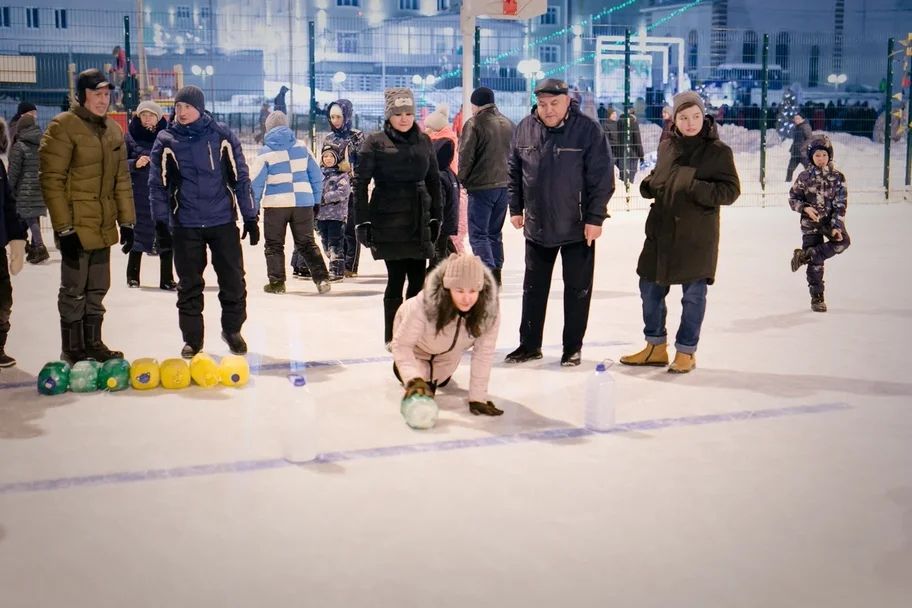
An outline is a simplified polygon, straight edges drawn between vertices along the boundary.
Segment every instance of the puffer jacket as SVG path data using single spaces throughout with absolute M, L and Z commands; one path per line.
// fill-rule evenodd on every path
M 404 382 L 417 378 L 439 382 L 449 378 L 456 370 L 464 353 L 472 348 L 468 401 L 484 402 L 488 400 L 488 386 L 500 322 L 496 282 L 486 269 L 484 286 L 475 305 L 483 307 L 486 318 L 481 336 L 473 336 L 469 334 L 462 316 L 458 315 L 438 333 L 436 329 L 436 320 L 442 304 L 451 295 L 443 286 L 443 277 L 449 261 L 444 259 L 428 276 L 423 290 L 416 296 L 407 300 L 398 310 L 395 318 L 391 348 L 394 360 Z
M 238 208 L 244 220 L 255 220 L 259 213 L 253 198 L 248 170 L 239 139 L 228 127 L 215 121 L 210 114 L 206 113 L 193 123 L 184 125 L 174 122 L 157 136 L 151 155 L 151 168 L 149 177 L 150 195 L 153 217 L 156 223 L 171 223 L 175 226 L 190 228 L 218 226 L 236 222 Z
M 426 134 L 420 133 L 416 125 L 406 133 L 397 132 L 386 120 L 383 130 L 369 135 L 361 147 L 355 181 L 355 224 L 370 223 L 372 239 L 370 246 L 374 259 L 430 259 L 434 254 L 430 221 L 442 221 L 441 194 L 436 156 L 432 143 Z M 368 202 L 368 184 L 373 178 L 375 186 Z
M 16 210 L 16 204 L 11 192 L 4 164 L 0 161 L 0 249 L 4 248 L 11 240 L 25 240 L 27 237 L 27 228 L 25 223 L 20 219 Z
M 684 137 L 675 130 L 671 138 L 659 143 L 657 167 L 641 182 L 640 192 L 646 199 L 656 199 L 650 209 L 645 226 L 646 237 L 637 266 L 637 275 L 661 285 L 683 284 L 703 279 L 713 284 L 717 263 L 720 233 L 720 206 L 732 204 L 740 194 L 740 184 L 731 149 L 719 140 L 714 120 L 707 116 L 701 133 L 693 137 Z
M 259 201 L 264 208 L 285 207 L 312 207 L 320 201 L 323 187 L 323 175 L 316 160 L 305 143 L 297 139 L 293 131 L 286 126 L 278 126 L 267 132 L 264 139 L 265 145 L 258 156 L 254 158 L 251 164 L 252 188 L 255 201 Z
M 352 173 L 357 170 L 358 152 L 364 141 L 365 137 L 364 133 L 360 130 L 353 128 L 353 104 L 347 99 L 339 99 L 328 104 L 325 110 L 328 117 L 333 106 L 339 106 L 343 114 L 343 125 L 338 129 L 331 127 L 331 131 L 323 140 L 323 146 L 328 144 L 341 151 L 342 164 L 339 169 Z M 347 158 L 348 166 L 344 166 Z
M 812 154 L 806 154 L 807 169 L 800 174 L 790 189 L 789 204 L 792 209 L 801 214 L 800 222 L 802 234 L 812 234 L 825 233 L 829 235 L 834 228 L 845 233 L 845 218 L 848 201 L 845 176 L 833 166 L 833 149 L 828 139 L 825 139 L 825 148 L 829 156 L 829 162 L 822 168 L 816 166 L 813 161 Z M 804 213 L 806 206 L 817 210 L 819 219 L 816 223 Z
M 18 125 L 17 139 L 10 152 L 9 159 L 9 174 L 10 186 L 14 195 L 20 217 L 27 219 L 36 218 L 47 215 L 47 210 L 41 191 L 39 176 L 40 165 L 38 152 L 42 135 L 42 131 L 31 116 L 26 115 L 20 118 Z
M 526 239 L 543 246 L 552 247 L 583 241 L 585 224 L 601 226 L 607 216 L 607 205 L 614 191 L 614 174 L 611 154 L 607 140 L 598 122 L 580 112 L 578 102 L 571 101 L 568 116 L 561 125 L 553 128 L 546 127 L 537 116 L 537 107 L 533 107 L 532 113 L 521 121 L 514 132 L 509 160 L 510 182 L 508 187 L 510 216 L 524 215 L 524 235 Z
M 142 156 L 150 156 L 157 134 L 167 128 L 167 121 L 163 118 L 159 120 L 153 132 L 142 126 L 141 121 L 138 115 L 134 115 L 129 125 L 125 137 L 128 153 L 128 166 L 132 181 L 132 188 L 136 214 L 133 252 L 152 253 L 155 237 L 155 226 L 152 216 L 149 192 L 149 176 L 151 168 L 151 162 L 140 168 L 136 168 L 136 160 Z
M 515 127 L 509 119 L 502 115 L 494 104 L 488 104 L 481 107 L 463 126 L 458 154 L 458 165 L 457 176 L 464 188 L 469 191 L 506 187 L 509 179 L 507 160 L 510 155 L 510 141 Z
M 71 110 L 58 114 L 49 124 L 42 138 L 39 149 L 41 190 L 55 231 L 60 232 L 71 227 L 75 229 L 84 250 L 95 250 L 110 247 L 119 241 L 117 225 L 131 225 L 135 223 L 135 212 L 127 161 L 126 146 L 121 128 L 110 118 L 96 116 L 81 106 L 75 106 Z

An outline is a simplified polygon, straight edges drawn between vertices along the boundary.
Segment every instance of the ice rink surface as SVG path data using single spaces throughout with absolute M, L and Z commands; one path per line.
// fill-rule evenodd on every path
M 38 397 L 33 382 L 42 364 L 57 357 L 59 256 L 14 278 L 14 313 L 7 351 L 20 360 L 17 368 L 0 372 L 0 603 L 1 607 L 403 607 L 529 606 L 731 607 L 908 607 L 912 595 L 912 382 L 909 378 L 912 301 L 908 266 L 911 205 L 850 205 L 847 221 L 853 247 L 826 265 L 828 313 L 811 313 L 803 270 L 793 275 L 787 264 L 800 239 L 797 217 L 782 200 L 766 208 L 725 209 L 717 284 L 711 287 L 695 372 L 679 377 L 658 369 L 612 368 L 618 387 L 618 432 L 595 435 L 582 429 L 584 385 L 596 362 L 640 349 L 642 340 L 636 265 L 646 213 L 615 211 L 598 243 L 595 286 L 582 367 L 559 368 L 562 315 L 560 270 L 555 271 L 542 360 L 519 366 L 495 365 L 490 398 L 507 413 L 499 418 L 473 417 L 465 404 L 468 360 L 438 399 L 443 410 L 436 429 L 421 432 L 408 429 L 398 413 L 401 393 L 382 342 L 383 266 L 364 252 L 360 274 L 319 297 L 312 283 L 288 279 L 288 295 L 266 295 L 263 248 L 245 246 L 249 318 L 244 329 L 255 374 L 247 387 Z M 158 291 L 157 259 L 144 259 L 143 289 L 126 289 L 124 256 L 115 249 L 104 339 L 130 358 L 178 356 L 181 344 L 173 293 Z M 291 465 L 280 458 L 277 415 L 284 401 L 300 397 L 285 375 L 304 366 L 317 407 L 318 463 Z M 507 226 L 499 360 L 517 345 L 523 268 L 523 239 Z M 206 352 L 224 356 L 214 275 L 208 271 Z M 669 295 L 669 334 L 677 329 L 679 287 Z

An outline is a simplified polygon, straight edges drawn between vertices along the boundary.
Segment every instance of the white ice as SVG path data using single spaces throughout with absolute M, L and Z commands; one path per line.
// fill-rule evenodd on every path
M 248 387 L 39 397 L 32 383 L 41 366 L 60 352 L 56 308 L 59 256 L 14 278 L 15 303 L 8 349 L 20 366 L 0 373 L 0 607 L 362 606 L 907 607 L 912 595 L 912 382 L 908 378 L 912 293 L 907 262 L 912 209 L 907 203 L 849 206 L 850 250 L 826 264 L 828 313 L 811 313 L 805 277 L 787 268 L 792 249 L 800 243 L 797 217 L 780 198 L 764 208 L 726 208 L 717 283 L 711 289 L 695 372 L 677 377 L 659 369 L 613 368 L 619 391 L 618 420 L 628 430 L 609 434 L 581 434 L 584 383 L 597 361 L 635 351 L 643 344 L 635 267 L 642 240 L 643 211 L 615 211 L 598 243 L 595 285 L 582 367 L 559 368 L 562 313 L 560 270 L 556 269 L 541 361 L 519 366 L 495 365 L 490 386 L 492 400 L 506 412 L 501 418 L 474 417 L 466 408 L 467 359 L 442 394 L 439 424 L 430 431 L 409 430 L 398 413 L 401 393 L 382 342 L 383 266 L 364 252 L 360 274 L 319 297 L 312 283 L 289 279 L 288 295 L 266 295 L 263 248 L 245 246 L 249 318 L 244 328 L 253 366 L 264 366 Z M 177 356 L 181 345 L 174 294 L 157 290 L 157 258 L 144 258 L 142 290 L 125 287 L 125 257 L 115 249 L 104 337 L 110 346 L 125 350 L 129 358 Z M 277 420 L 282 403 L 302 395 L 286 378 L 291 362 L 326 362 L 305 369 L 317 410 L 317 448 L 327 462 L 294 466 L 281 462 Z M 523 268 L 523 239 L 507 226 L 499 358 L 517 345 Z M 206 351 L 223 356 L 214 274 L 207 272 Z M 677 329 L 679 288 L 669 296 L 669 334 Z

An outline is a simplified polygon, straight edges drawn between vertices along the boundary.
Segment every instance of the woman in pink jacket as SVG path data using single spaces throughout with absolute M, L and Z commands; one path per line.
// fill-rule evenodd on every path
M 464 253 L 450 255 L 430 273 L 421 292 L 400 306 L 395 318 L 392 345 L 395 374 L 406 386 L 405 399 L 417 394 L 433 398 L 437 388 L 445 386 L 457 368 L 464 353 L 472 349 L 468 399 L 470 411 L 476 415 L 498 416 L 504 413 L 488 399 L 488 386 L 499 326 L 499 307 L 497 285 L 479 257 Z

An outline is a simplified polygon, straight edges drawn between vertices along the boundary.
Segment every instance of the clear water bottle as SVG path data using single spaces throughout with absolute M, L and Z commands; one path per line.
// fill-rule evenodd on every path
M 317 456 L 316 445 L 316 419 L 314 399 L 307 385 L 306 377 L 302 374 L 292 373 L 287 377 L 295 388 L 288 399 L 283 401 L 280 419 L 280 429 L 282 449 L 282 457 L 288 461 L 297 463 L 313 461 Z
M 585 401 L 585 427 L 595 431 L 608 431 L 615 427 L 615 403 L 616 389 L 614 381 L 608 369 L 614 364 L 610 359 L 597 363 L 594 373 L 587 378 Z

